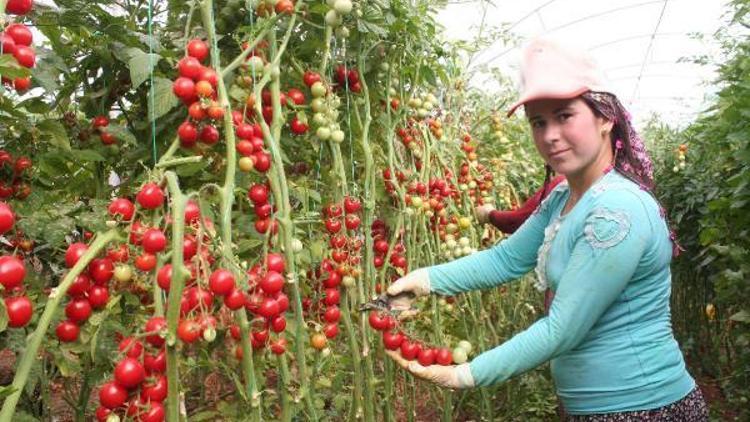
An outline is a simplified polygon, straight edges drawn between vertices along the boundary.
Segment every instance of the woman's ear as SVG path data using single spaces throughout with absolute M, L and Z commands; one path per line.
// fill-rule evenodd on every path
M 614 121 L 609 119 L 603 118 L 602 119 L 603 121 L 601 129 L 601 135 L 607 137 L 612 132 L 614 125 Z

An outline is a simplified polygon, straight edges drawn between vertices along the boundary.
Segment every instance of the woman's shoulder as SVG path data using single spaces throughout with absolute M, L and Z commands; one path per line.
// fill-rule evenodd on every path
M 653 222 L 661 218 L 660 206 L 654 197 L 648 190 L 616 171 L 612 171 L 607 177 L 591 188 L 589 204 L 589 213 L 594 213 L 606 210 L 627 214 L 633 219 L 639 220 L 644 219 Z

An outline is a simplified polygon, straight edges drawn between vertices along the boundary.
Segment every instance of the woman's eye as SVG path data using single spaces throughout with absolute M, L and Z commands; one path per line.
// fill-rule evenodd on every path
M 531 122 L 531 127 L 534 129 L 538 129 L 544 127 L 544 122 L 539 120 L 538 120 Z
M 564 113 L 559 115 L 558 114 L 558 119 L 563 122 L 572 117 L 572 114 L 568 113 Z

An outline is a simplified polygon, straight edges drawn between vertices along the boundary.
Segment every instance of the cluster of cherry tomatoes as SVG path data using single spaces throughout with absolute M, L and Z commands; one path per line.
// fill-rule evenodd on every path
M 102 145 L 112 145 L 117 142 L 117 138 L 111 133 L 106 130 L 110 122 L 108 117 L 103 115 L 99 115 L 94 117 L 91 122 L 92 130 L 99 135 Z
M 268 2 L 262 1 L 258 2 L 255 12 L 257 16 L 264 17 L 270 16 L 274 11 L 278 14 L 285 14 L 290 15 L 294 13 L 295 7 L 295 2 L 291 0 L 278 0 L 274 2 Z
M 104 383 L 99 389 L 99 406 L 95 412 L 97 420 L 103 422 L 111 419 L 112 415 L 122 416 L 143 422 L 162 422 L 165 418 L 165 410 L 162 402 L 167 398 L 168 388 L 168 381 L 165 375 L 166 369 L 166 354 L 164 348 L 164 339 L 160 334 L 166 327 L 166 321 L 161 317 L 154 317 L 145 322 L 145 345 L 135 337 L 125 337 L 120 340 L 118 347 L 121 358 L 115 366 L 113 373 L 113 379 Z
M 0 199 L 7 199 L 12 197 L 21 200 L 27 198 L 31 193 L 31 187 L 25 179 L 33 165 L 32 160 L 25 156 L 14 157 L 8 152 L 4 150 L 0 150 Z
M 387 350 L 400 350 L 401 356 L 408 360 L 417 360 L 421 365 L 426 366 L 435 364 L 442 365 L 449 365 L 453 364 L 453 354 L 449 348 L 445 347 L 430 347 L 418 341 L 411 339 L 401 331 L 395 329 L 397 325 L 396 320 L 391 316 L 381 312 L 373 310 L 369 315 L 368 319 L 370 326 L 374 329 L 382 332 L 382 339 L 384 346 Z
M 360 79 L 359 71 L 354 67 L 348 68 L 345 64 L 340 64 L 335 69 L 335 75 L 337 83 L 334 87 L 334 89 L 347 89 L 354 93 L 360 93 L 362 89 Z
M 326 218 L 324 223 L 329 239 L 329 257 L 323 259 L 320 265 L 315 272 L 308 272 L 309 278 L 314 279 L 320 295 L 316 302 L 307 297 L 303 302 L 303 307 L 307 309 L 313 307 L 321 319 L 323 338 L 319 333 L 313 334 L 311 341 L 313 347 L 320 349 L 324 347 L 326 343 L 325 339 L 335 338 L 339 333 L 338 324 L 341 314 L 338 306 L 341 295 L 340 287 L 350 288 L 354 286 L 360 273 L 362 238 L 355 235 L 361 223 L 359 214 L 361 210 L 361 202 L 355 197 L 348 196 L 340 203 L 330 203 L 323 209 L 323 213 Z
M 389 241 L 389 230 L 386 224 L 383 220 L 375 219 L 371 226 L 371 233 L 373 240 L 373 250 L 374 254 L 373 261 L 374 268 L 382 268 L 388 255 L 390 246 Z M 408 271 L 408 262 L 405 256 L 406 249 L 402 241 L 399 240 L 403 233 L 396 233 L 397 241 L 390 253 L 389 262 L 393 270 L 390 277 L 393 282 Z M 383 287 L 379 283 L 375 285 L 377 294 L 382 293 Z
M 178 136 L 182 147 L 188 149 L 193 147 L 199 142 L 208 145 L 215 145 L 220 139 L 220 133 L 217 127 L 224 115 L 224 108 L 216 101 L 217 97 L 216 90 L 219 76 L 213 68 L 202 64 L 209 56 L 209 47 L 203 40 L 193 39 L 188 42 L 186 49 L 186 56 L 181 59 L 177 65 L 179 76 L 173 83 L 173 92 L 188 108 L 189 118 L 178 127 Z
M 24 294 L 23 282 L 26 274 L 26 270 L 22 259 L 14 255 L 2 255 L 0 258 L 0 284 L 3 288 L 2 291 L 4 298 L 4 302 L 8 317 L 8 326 L 14 328 L 18 328 L 26 326 L 33 316 L 33 305 L 30 299 Z M 15 215 L 12 209 L 8 204 L 0 201 L 0 235 L 3 235 L 12 229 L 15 224 Z
M 11 54 L 20 65 L 27 68 L 34 68 L 36 59 L 35 51 L 32 45 L 33 39 L 33 35 L 30 29 L 25 25 L 21 23 L 10 23 L 0 34 L 0 46 L 2 54 Z M 6 7 L 6 12 L 10 14 L 19 15 L 24 15 L 31 11 L 33 5 L 32 0 L 8 0 Z M 19 77 L 12 80 L 5 77 L 1 78 L 4 84 L 12 85 L 19 94 L 25 91 L 31 86 L 31 77 Z

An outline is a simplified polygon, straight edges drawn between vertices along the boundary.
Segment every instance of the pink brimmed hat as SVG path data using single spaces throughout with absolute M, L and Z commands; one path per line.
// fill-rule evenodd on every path
M 508 112 L 508 116 L 512 115 L 518 107 L 530 101 L 540 99 L 567 99 L 576 97 L 588 91 L 610 92 L 606 85 L 605 78 L 591 57 L 584 52 L 568 49 L 548 39 L 536 38 L 529 43 L 524 50 L 521 66 L 521 83 L 520 88 L 521 94 L 519 100 L 513 104 Z

